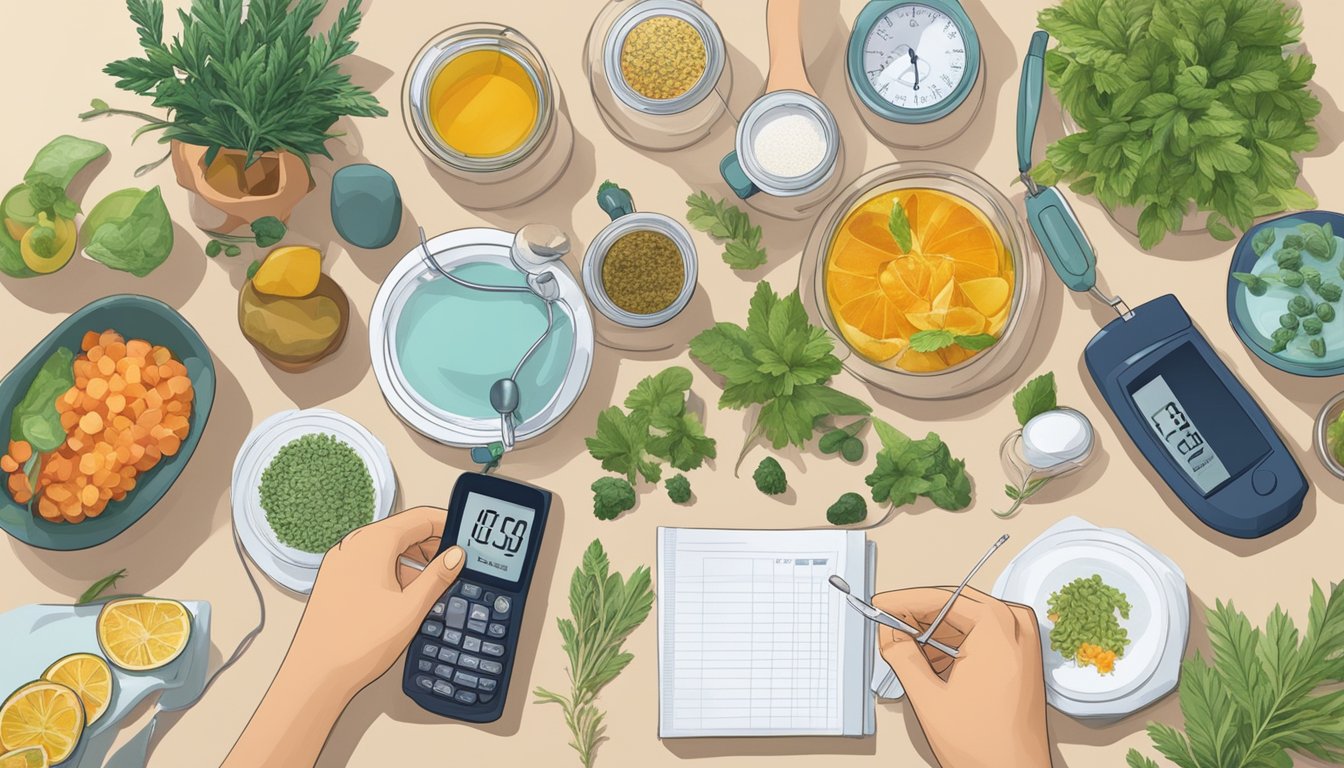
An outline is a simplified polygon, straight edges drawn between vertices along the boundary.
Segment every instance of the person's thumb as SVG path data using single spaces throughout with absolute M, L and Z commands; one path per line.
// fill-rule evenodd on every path
M 465 560 L 465 552 L 461 547 L 452 546 L 430 561 L 422 572 L 403 588 L 403 594 L 409 595 L 417 607 L 418 615 L 423 616 L 448 587 L 456 581 L 463 567 Z
M 881 656 L 892 668 L 906 692 L 914 699 L 919 699 L 944 683 L 934 671 L 919 644 L 913 637 L 888 627 L 881 627 L 879 638 Z

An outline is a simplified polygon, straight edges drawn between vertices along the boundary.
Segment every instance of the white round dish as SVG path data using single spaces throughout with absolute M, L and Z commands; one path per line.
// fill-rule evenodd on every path
M 483 446 L 500 439 L 499 417 L 478 418 L 449 413 L 432 406 L 411 390 L 395 358 L 396 325 L 402 309 L 419 281 L 431 278 L 432 269 L 424 263 L 418 244 L 395 265 L 380 287 L 371 312 L 369 324 L 371 358 L 376 378 L 389 407 L 409 426 L 436 442 L 459 447 Z M 591 368 L 594 348 L 593 319 L 580 285 L 565 265 L 555 261 L 545 268 L 553 273 L 560 288 L 557 310 L 566 314 L 572 324 L 575 341 L 563 383 L 543 408 L 516 426 L 516 442 L 521 443 L 538 436 L 556 424 L 576 402 L 586 384 Z M 444 233 L 429 240 L 427 244 L 439 266 L 447 270 L 470 263 L 494 263 L 513 268 L 509 253 L 515 234 L 491 228 L 469 228 Z M 478 332 L 476 328 L 461 332 Z
M 1165 558 L 1125 532 L 1098 528 L 1072 517 L 1041 535 L 1009 564 L 994 586 L 994 596 L 1032 606 L 1038 616 L 1049 704 L 1073 717 L 1106 719 L 1122 717 L 1141 709 L 1172 690 L 1178 682 L 1179 667 L 1189 629 L 1189 607 L 1183 575 Z M 1091 667 L 1080 667 L 1049 648 L 1048 596 L 1069 581 L 1094 574 L 1126 594 L 1132 607 L 1129 619 L 1120 619 L 1131 640 L 1113 673 L 1101 676 Z
M 280 450 L 288 443 L 305 435 L 318 433 L 331 435 L 351 447 L 365 463 L 374 484 L 374 507 L 372 521 L 381 520 L 391 514 L 396 494 L 396 480 L 386 447 L 358 423 L 336 412 L 324 409 L 282 411 L 268 417 L 249 433 L 238 453 L 233 469 L 231 495 L 234 525 L 246 551 L 262 571 L 275 582 L 291 590 L 305 594 L 310 592 L 324 554 L 299 551 L 280 542 L 268 522 L 261 504 L 259 488 L 262 474 Z

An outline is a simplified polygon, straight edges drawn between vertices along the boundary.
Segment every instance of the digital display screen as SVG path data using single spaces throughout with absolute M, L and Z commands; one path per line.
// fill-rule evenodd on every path
M 458 532 L 456 544 L 465 550 L 468 570 L 517 583 L 522 573 L 536 515 L 536 509 L 497 499 L 477 492 L 469 492 L 464 503 L 462 519 Z
M 1268 452 L 1269 446 L 1254 423 L 1193 345 L 1186 343 L 1171 350 L 1161 360 L 1130 383 L 1128 389 L 1139 415 L 1173 462 L 1206 498 L 1234 477 L 1249 469 Z
M 1177 464 L 1206 495 L 1228 479 L 1230 475 L 1221 459 L 1192 421 L 1185 407 L 1175 395 L 1163 377 L 1158 376 L 1135 392 L 1134 399 L 1146 421 Z

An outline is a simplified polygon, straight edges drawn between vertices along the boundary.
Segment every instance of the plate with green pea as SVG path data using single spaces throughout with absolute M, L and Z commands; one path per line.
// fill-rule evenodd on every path
M 1228 280 L 1227 295 L 1229 319 L 1242 342 L 1260 359 L 1281 370 L 1301 376 L 1322 377 L 1344 373 L 1344 237 L 1344 216 L 1328 211 L 1312 211 L 1291 214 L 1258 224 L 1247 231 L 1235 248 Z
M 260 423 L 245 440 L 234 465 L 232 495 L 234 525 L 248 554 L 271 579 L 294 592 L 309 593 L 325 552 L 352 530 L 390 515 L 396 492 L 395 476 L 385 447 L 359 423 L 326 408 L 279 412 Z

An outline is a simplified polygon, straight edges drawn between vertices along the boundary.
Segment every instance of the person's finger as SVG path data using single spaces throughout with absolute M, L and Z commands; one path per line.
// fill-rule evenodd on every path
M 438 551 L 440 544 L 440 538 L 432 537 L 424 541 L 413 544 L 401 553 L 401 557 L 423 564 L 428 563 Z M 403 587 L 413 581 L 422 569 L 413 568 L 401 562 L 399 557 L 396 567 L 397 577 L 399 585 Z
M 414 544 L 433 537 L 442 537 L 447 512 L 440 508 L 423 506 L 408 509 L 387 518 L 367 528 L 370 533 L 375 533 L 390 543 L 399 552 Z
M 461 548 L 454 545 L 429 562 L 421 573 L 403 589 L 403 594 L 409 595 L 418 607 L 417 616 L 422 616 L 434 602 L 457 578 L 461 571 L 465 561 L 465 551 Z
M 879 645 L 882 658 L 889 664 L 912 699 L 920 699 L 933 694 L 943 683 L 919 644 L 909 635 L 886 626 L 879 626 Z

